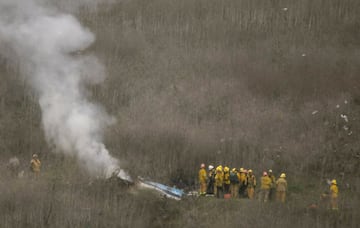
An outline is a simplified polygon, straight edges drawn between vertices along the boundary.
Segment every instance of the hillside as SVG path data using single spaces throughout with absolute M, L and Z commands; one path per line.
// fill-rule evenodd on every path
M 187 190 L 197 189 L 197 171 L 201 163 L 251 168 L 258 177 L 265 170 L 272 168 L 276 174 L 287 172 L 289 186 L 289 201 L 285 210 L 277 205 L 264 206 L 247 202 L 237 211 L 236 202 L 226 203 L 214 200 L 194 199 L 176 202 L 154 198 L 143 192 L 137 194 L 101 182 L 90 186 L 94 179 L 70 153 L 65 153 L 49 140 L 44 129 L 44 114 L 39 103 L 40 93 L 33 89 L 31 79 L 23 74 L 21 63 L 7 57 L 10 47 L 0 41 L 0 113 L 1 189 L 5 189 L 0 199 L 4 212 L 0 219 L 9 227 L 148 227 L 192 227 L 206 219 L 205 227 L 223 224 L 227 227 L 237 224 L 255 224 L 249 227 L 265 227 L 264 223 L 257 221 L 267 210 L 275 210 L 269 216 L 281 218 L 280 212 L 287 214 L 287 219 L 274 221 L 268 227 L 308 226 L 319 227 L 356 226 L 360 199 L 357 193 L 360 188 L 360 55 L 360 2 L 356 0 L 305 0 L 301 1 L 221 0 L 152 0 L 131 0 L 107 2 L 96 5 L 82 5 L 75 11 L 75 2 L 57 1 L 59 11 L 71 13 L 97 37 L 89 48 L 71 55 L 77 56 L 94 55 L 104 65 L 106 77 L 102 83 L 80 85 L 86 99 L 98 105 L 116 120 L 104 129 L 100 137 L 111 155 L 119 160 L 122 168 L 134 177 L 143 176 L 170 185 L 176 185 Z M 327 188 L 326 179 L 338 179 L 344 210 L 333 224 L 327 220 L 334 217 L 326 213 L 313 217 L 305 210 L 308 205 L 319 200 L 319 195 Z M 43 163 L 42 179 L 37 186 L 27 180 L 12 180 L 7 176 L 6 163 L 10 157 L 17 156 L 27 174 L 32 153 L 38 153 Z M 210 209 L 217 207 L 228 213 L 220 220 L 212 220 L 217 214 Z M 79 217 L 70 214 L 80 208 L 89 208 Z M 33 203 L 42 209 L 31 211 L 28 205 Z M 94 200 L 94 205 L 79 205 Z M 30 195 L 31 189 L 39 193 Z M 231 220 L 234 215 L 238 220 Z

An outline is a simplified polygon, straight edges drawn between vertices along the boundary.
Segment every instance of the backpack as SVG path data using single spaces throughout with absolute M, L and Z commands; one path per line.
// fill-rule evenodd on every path
M 239 183 L 239 180 L 236 172 L 232 172 L 231 170 L 230 175 L 230 182 L 232 183 L 236 183 L 234 184 Z

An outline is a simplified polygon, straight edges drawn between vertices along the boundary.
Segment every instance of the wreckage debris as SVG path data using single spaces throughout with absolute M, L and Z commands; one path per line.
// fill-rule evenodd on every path
M 181 200 L 184 195 L 185 195 L 184 191 L 175 187 L 172 187 L 168 186 L 155 182 L 147 180 L 141 177 L 138 177 L 137 184 L 140 187 L 154 190 L 158 192 L 163 196 L 167 198 L 169 198 L 177 200 Z

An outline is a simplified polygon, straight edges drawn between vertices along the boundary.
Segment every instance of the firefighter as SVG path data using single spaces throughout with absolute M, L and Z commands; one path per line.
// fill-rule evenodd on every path
M 261 185 L 260 190 L 261 188 L 260 196 L 259 198 L 260 202 L 264 202 L 266 203 L 268 201 L 269 195 L 270 190 L 272 181 L 269 177 L 267 173 L 268 172 L 263 172 L 263 176 L 261 178 Z
M 271 180 L 271 185 L 269 193 L 269 200 L 273 200 L 275 199 L 276 189 L 276 178 L 274 174 L 273 173 L 272 169 L 269 169 L 268 174 L 268 176 Z
M 242 198 L 245 196 L 245 192 L 247 185 L 247 173 L 246 173 L 244 168 L 240 168 L 239 173 L 239 183 L 240 181 L 239 190 L 239 197 Z
M 332 210 L 338 210 L 338 194 L 339 190 L 338 189 L 337 182 L 334 178 L 331 182 L 330 189 L 330 205 Z
M 234 198 L 238 198 L 239 188 L 239 182 L 238 173 L 236 169 L 237 168 L 233 168 L 230 173 L 230 187 L 231 197 Z
M 223 169 L 221 165 L 216 168 L 215 182 L 214 193 L 217 198 L 223 198 L 223 180 L 224 178 Z
M 214 167 L 213 165 L 209 165 L 208 168 L 208 175 L 207 192 L 205 193 L 212 195 L 214 194 L 214 190 L 215 176 L 216 172 Z
M 255 190 L 256 186 L 256 178 L 251 169 L 249 169 L 248 173 L 247 184 L 247 188 L 248 198 L 252 200 L 253 199 L 254 199 Z
M 30 162 L 30 168 L 32 172 L 33 173 L 35 178 L 38 178 L 39 174 L 40 176 L 41 163 L 39 159 L 37 154 L 33 154 L 32 158 Z
M 223 182 L 224 190 L 224 194 L 229 194 L 230 192 L 230 171 L 229 167 L 225 166 L 223 172 L 224 170 L 224 177 Z
M 199 177 L 200 189 L 199 193 L 201 196 L 205 196 L 206 194 L 206 188 L 207 178 L 207 174 L 205 169 L 205 165 L 206 164 L 202 163 L 199 171 Z
M 276 182 L 276 201 L 283 203 L 285 202 L 287 187 L 286 174 L 284 173 L 282 173 Z

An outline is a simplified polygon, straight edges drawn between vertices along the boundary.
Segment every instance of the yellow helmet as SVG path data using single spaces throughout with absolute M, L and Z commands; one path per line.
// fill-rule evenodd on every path
M 331 182 L 331 184 L 333 184 L 337 185 L 337 182 L 334 178 Z
M 240 172 L 244 172 L 244 168 L 242 166 L 239 171 Z
M 251 168 L 250 170 L 249 168 L 248 173 L 252 173 L 253 172 Z
M 286 174 L 285 173 L 281 173 L 280 178 L 286 178 Z
M 224 168 L 224 172 L 229 172 L 230 168 L 229 170 L 229 167 L 225 166 Z

